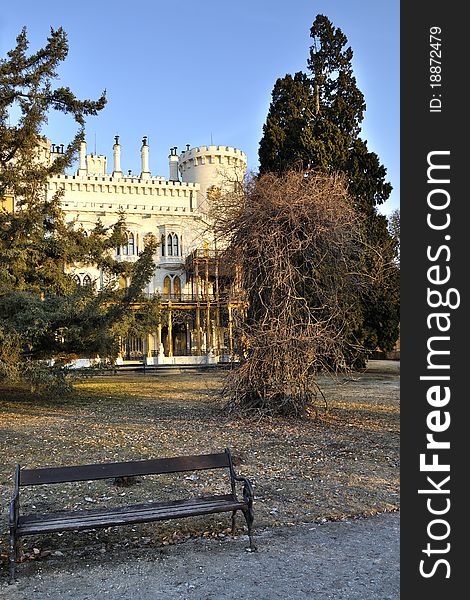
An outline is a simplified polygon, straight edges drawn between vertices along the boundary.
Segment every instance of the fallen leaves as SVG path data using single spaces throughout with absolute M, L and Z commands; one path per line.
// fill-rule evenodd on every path
M 236 459 L 236 471 L 252 479 L 255 490 L 255 529 L 308 521 L 343 519 L 349 516 L 397 509 L 399 505 L 399 371 L 388 366 L 388 371 L 374 369 L 361 373 L 360 379 L 341 382 L 326 377 L 321 385 L 328 398 L 329 411 L 320 413 L 318 419 L 299 420 L 262 417 L 256 421 L 228 417 L 215 396 L 224 379 L 220 371 L 208 372 L 196 377 L 190 372 L 158 374 L 132 374 L 89 380 L 79 386 L 77 396 L 66 401 L 42 399 L 38 401 L 30 395 L 4 394 L 0 400 L 1 435 L 0 452 L 5 458 L 0 465 L 0 496 L 6 511 L 11 494 L 15 464 L 32 467 L 131 460 L 222 451 L 228 445 Z M 38 511 L 94 509 L 108 504 L 121 505 L 227 492 L 230 488 L 228 477 L 209 471 L 141 478 L 138 485 L 118 487 L 110 480 L 34 488 L 32 495 L 22 497 L 22 506 Z M 231 535 L 230 516 L 224 515 L 138 525 L 132 539 L 123 528 L 37 537 L 25 541 L 24 560 L 58 557 L 65 553 L 97 552 L 97 544 L 108 554 L 121 547 L 168 546 L 195 537 L 223 539 Z M 8 558 L 7 518 L 2 518 L 1 560 Z M 237 534 L 246 533 L 244 517 L 238 513 L 236 520 Z

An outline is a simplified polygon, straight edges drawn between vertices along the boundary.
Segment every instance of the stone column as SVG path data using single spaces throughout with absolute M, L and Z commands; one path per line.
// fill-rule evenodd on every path
M 191 334 L 189 326 L 189 323 L 186 323 L 186 351 L 188 355 L 191 355 Z
M 211 317 L 210 319 L 211 309 L 210 302 L 208 299 L 206 307 L 206 352 L 207 352 L 212 349 L 213 345 L 211 337 Z
M 172 315 L 171 302 L 169 302 L 168 305 L 168 356 L 171 357 L 173 356 L 173 350 L 172 329 Z
M 209 259 L 208 254 L 206 249 L 205 266 L 205 278 L 204 291 L 206 302 L 206 352 L 212 349 L 211 330 L 210 309 L 209 282 Z
M 164 349 L 162 342 L 162 325 L 160 320 L 158 320 L 157 325 L 156 345 L 157 355 L 157 365 L 158 363 L 159 358 L 163 358 L 165 356 Z
M 196 312 L 196 327 L 197 349 L 197 356 L 201 356 L 201 324 L 200 305 L 201 304 L 197 303 Z
M 215 286 L 216 308 L 216 312 L 215 316 L 216 322 L 216 345 L 217 355 L 220 356 L 221 352 L 220 336 L 221 332 L 220 306 L 219 287 L 219 265 L 217 253 L 217 250 L 215 250 Z
M 195 292 L 196 296 L 196 300 L 199 301 L 199 266 L 197 256 L 195 259 L 195 272 L 194 276 L 195 278 L 196 290 Z

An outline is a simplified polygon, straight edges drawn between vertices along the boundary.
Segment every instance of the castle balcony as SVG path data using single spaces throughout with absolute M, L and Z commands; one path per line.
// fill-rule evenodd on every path
M 176 269 L 183 270 L 184 266 L 183 260 L 181 256 L 164 256 L 159 258 L 158 263 L 160 267 L 174 270 Z

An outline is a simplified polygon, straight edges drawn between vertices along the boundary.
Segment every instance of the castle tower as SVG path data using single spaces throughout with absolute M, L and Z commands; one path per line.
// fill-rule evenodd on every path
M 239 149 L 227 146 L 203 146 L 192 148 L 188 145 L 186 150 L 181 153 L 178 160 L 179 169 L 183 182 L 200 183 L 200 190 L 197 196 L 197 208 L 203 212 L 207 212 L 208 207 L 207 190 L 213 186 L 222 190 L 232 188 L 236 182 L 242 183 L 246 172 L 247 162 L 245 153 Z

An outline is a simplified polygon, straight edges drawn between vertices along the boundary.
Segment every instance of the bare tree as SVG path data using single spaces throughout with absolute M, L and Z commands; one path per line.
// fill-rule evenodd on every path
M 227 255 L 240 268 L 245 305 L 238 313 L 235 330 L 238 335 L 240 365 L 229 373 L 224 391 L 233 407 L 273 414 L 305 415 L 313 407 L 320 391 L 315 380 L 315 374 L 322 370 L 337 371 L 345 367 L 345 357 L 350 350 L 350 311 L 361 285 L 360 269 L 361 253 L 358 222 L 342 176 L 327 176 L 315 173 L 290 172 L 280 178 L 270 173 L 250 180 L 243 191 L 239 185 L 232 194 L 226 194 L 214 203 L 212 214 L 216 230 L 229 240 Z

